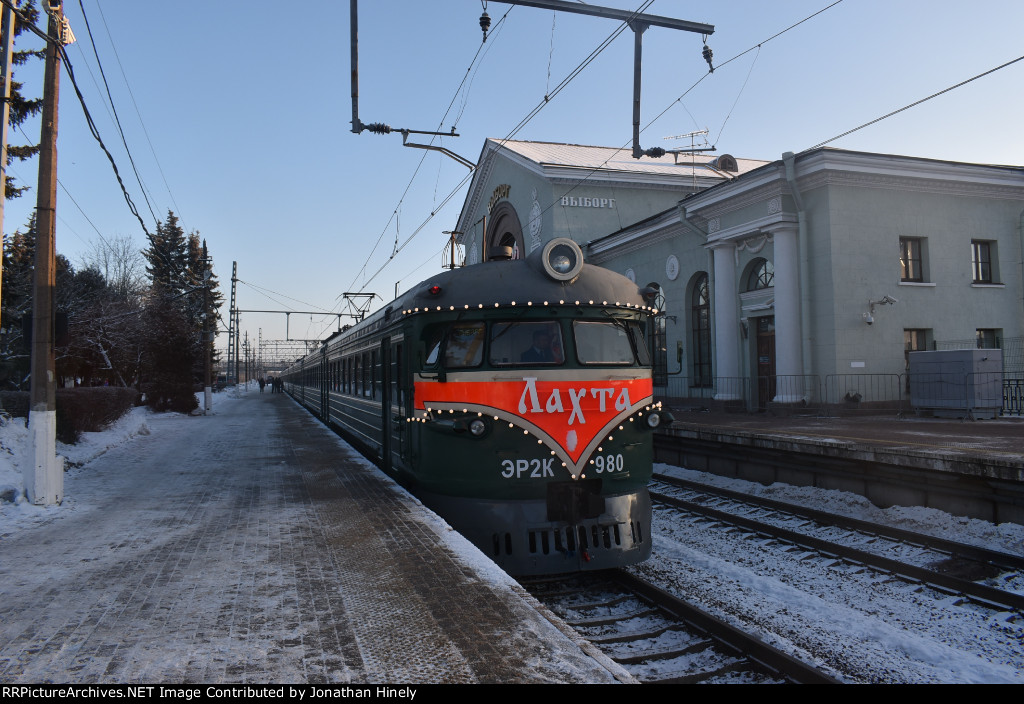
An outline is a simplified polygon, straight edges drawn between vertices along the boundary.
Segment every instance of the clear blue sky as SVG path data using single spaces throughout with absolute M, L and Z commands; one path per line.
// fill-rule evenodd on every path
M 466 168 L 440 155 L 402 147 L 400 135 L 351 134 L 349 2 L 320 3 L 82 0 L 128 142 L 157 219 L 174 209 L 186 228 L 206 237 L 227 298 L 232 261 L 238 262 L 240 308 L 338 309 L 341 292 L 358 289 L 418 227 L 424 228 L 366 288 L 387 299 L 441 269 L 440 251 L 464 201 Z M 700 35 L 651 27 L 644 36 L 642 124 L 671 106 L 642 136 L 643 146 L 670 146 L 662 138 L 707 127 L 719 152 L 768 160 L 802 150 L 1024 54 L 1024 4 L 1018 0 L 847 0 L 716 71 L 686 94 L 706 72 Z M 491 34 L 460 94 L 455 94 L 481 44 L 481 0 L 362 0 L 360 7 L 360 118 L 423 131 L 455 126 L 461 135 L 442 144 L 475 162 L 486 137 L 504 137 L 618 25 L 609 20 L 517 7 L 498 25 L 511 6 L 490 0 Z M 1024 61 L 830 144 L 834 147 L 962 161 L 1024 165 Z M 131 236 L 144 248 L 143 230 L 128 209 L 107 160 L 89 133 L 66 73 L 62 74 L 59 138 L 58 250 L 75 262 L 103 237 Z M 516 139 L 617 146 L 631 141 L 633 33 L 626 31 L 521 130 Z M 647 12 L 713 24 L 717 30 L 708 40 L 718 65 L 831 4 L 829 0 L 687 2 L 658 0 Z M 155 225 L 112 120 L 78 0 L 64 2 L 78 42 L 67 50 L 91 112 L 149 229 Z M 274 340 L 285 336 L 283 316 L 244 316 L 242 330 Z M 5 232 L 23 225 L 35 203 L 34 191 L 6 208 Z M 292 315 L 291 336 L 319 337 L 333 322 Z M 29 96 L 40 92 L 41 63 L 18 71 Z M 35 185 L 35 161 L 13 165 L 15 177 Z M 601 4 L 634 10 L 642 0 L 600 0 Z M 22 47 L 40 43 L 25 36 Z M 38 123 L 24 127 L 35 137 Z

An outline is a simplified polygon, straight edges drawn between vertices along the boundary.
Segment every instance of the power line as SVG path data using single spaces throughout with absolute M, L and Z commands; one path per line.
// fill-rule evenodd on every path
M 560 82 L 550 94 L 544 96 L 543 100 L 534 108 L 499 142 L 499 146 L 510 140 L 520 131 L 549 104 L 551 100 L 566 87 L 601 53 L 629 26 L 626 20 L 613 32 L 565 78 Z M 369 279 L 365 281 L 360 291 L 364 290 L 390 263 L 426 226 L 433 219 L 437 212 L 443 208 L 472 177 L 472 172 L 462 179 L 442 202 L 439 206 L 435 206 L 431 213 L 393 253 Z M 640 14 L 650 6 L 654 0 L 646 0 L 643 5 L 635 11 L 634 15 Z
M 65 67 L 70 81 L 80 104 L 91 134 L 98 143 L 109 161 L 129 209 L 138 220 L 148 238 L 150 234 L 124 184 L 113 156 L 107 148 L 100 135 L 85 102 L 84 97 L 77 83 L 72 65 L 66 51 L 60 41 L 51 37 L 45 32 L 27 20 L 17 7 L 9 0 L 0 0 L 0 4 L 12 10 L 25 27 L 45 41 L 54 43 L 62 63 Z
M 890 117 L 900 113 L 965 85 L 1023 60 L 1024 55 L 975 76 L 912 103 L 840 134 L 832 138 L 819 143 L 800 153 L 805 153 L 819 148 Z
M 326 314 L 333 314 L 331 311 L 315 304 L 305 302 L 258 285 L 236 278 L 235 281 L 250 287 L 266 296 L 270 298 L 270 293 L 296 302 L 311 308 L 320 308 Z M 278 303 L 286 307 L 287 305 L 275 300 Z
M 96 3 L 113 52 L 133 106 L 155 162 L 170 199 L 174 207 L 174 212 L 184 221 L 184 217 L 174 197 L 159 160 L 131 88 L 108 26 L 100 2 Z
M 400 209 L 429 153 L 424 151 L 392 214 L 368 255 L 362 266 L 357 272 L 348 289 L 355 287 L 360 275 L 364 273 L 380 243 L 399 213 Z M 485 44 L 481 42 L 449 104 L 443 116 L 439 121 L 437 131 L 440 131 L 445 121 L 460 93 Z M 511 6 L 495 25 L 492 34 L 492 38 L 498 34 L 510 12 L 515 8 Z M 465 100 L 462 107 L 456 118 L 455 124 L 460 120 L 465 109 Z M 394 258 L 397 252 L 394 248 L 389 261 Z M 492 41 L 484 55 L 493 47 L 495 42 Z M 432 136 L 429 144 L 433 144 L 437 136 Z M 364 288 L 368 285 L 369 281 L 363 283 Z
M 79 0 L 79 4 L 96 61 L 114 118 L 119 133 L 134 173 L 154 222 L 159 220 L 155 214 L 136 166 L 131 151 L 128 146 L 126 139 L 109 87 L 92 33 L 83 2 Z

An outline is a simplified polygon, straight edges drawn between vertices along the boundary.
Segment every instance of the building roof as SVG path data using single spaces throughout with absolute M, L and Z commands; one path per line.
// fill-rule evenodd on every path
M 735 159 L 739 171 L 729 172 L 716 168 L 720 154 L 712 152 L 673 155 L 667 154 L 659 158 L 646 157 L 633 159 L 631 148 L 625 147 L 621 148 L 555 143 L 488 139 L 485 151 L 500 147 L 542 167 L 560 167 L 625 173 L 671 175 L 689 177 L 695 175 L 711 178 L 732 178 L 769 163 L 763 160 Z
M 678 192 L 679 198 L 734 179 L 771 163 L 763 160 L 739 159 L 719 153 L 667 154 L 659 158 L 646 157 L 634 159 L 630 148 L 622 148 L 497 139 L 489 138 L 484 143 L 456 228 L 460 232 L 468 231 L 470 218 L 480 203 L 485 203 L 489 194 L 483 191 L 496 161 L 506 160 L 538 175 L 553 184 L 575 186 L 584 181 L 629 188 L 648 187 Z M 735 170 L 725 169 L 727 158 L 733 162 Z M 459 235 L 460 244 L 465 235 Z

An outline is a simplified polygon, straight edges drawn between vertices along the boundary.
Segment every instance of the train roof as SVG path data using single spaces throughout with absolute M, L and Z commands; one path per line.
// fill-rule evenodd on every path
M 514 306 L 552 306 L 556 305 L 642 308 L 648 304 L 637 285 L 622 275 L 594 265 L 584 264 L 578 276 L 568 281 L 561 281 L 548 276 L 541 266 L 540 256 L 531 256 L 524 260 L 492 261 L 441 273 L 419 284 L 396 302 L 403 312 L 421 312 L 442 310 L 475 309 Z
M 656 313 L 651 303 L 651 290 L 642 288 L 626 277 L 605 268 L 583 263 L 582 252 L 576 243 L 560 237 L 533 251 L 526 259 L 518 260 L 491 261 L 442 272 L 412 287 L 404 294 L 356 325 L 333 334 L 323 342 L 325 346 L 344 340 L 361 337 L 406 316 L 443 312 L 541 307 L 599 308 L 603 310 L 619 308 L 626 312 Z M 577 254 L 579 264 L 567 274 L 560 274 L 545 264 L 551 252 L 557 253 L 560 246 L 567 247 Z

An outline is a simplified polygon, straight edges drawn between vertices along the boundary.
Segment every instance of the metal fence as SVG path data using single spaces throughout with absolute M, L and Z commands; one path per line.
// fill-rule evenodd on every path
M 828 374 L 823 381 L 816 375 L 781 375 L 770 377 L 714 377 L 710 385 L 691 387 L 687 376 L 669 376 L 666 384 L 655 388 L 656 395 L 671 407 L 695 410 L 746 412 L 767 411 L 776 414 L 810 414 L 834 417 L 864 415 L 890 415 L 898 417 L 910 412 L 926 411 L 951 417 L 989 418 L 998 415 L 1024 415 L 1024 378 L 1007 378 L 1000 372 L 932 372 L 909 374 Z
M 823 411 L 820 376 L 815 375 L 777 375 L 773 376 L 757 377 L 758 404 L 773 414 L 810 414 L 821 415 Z
M 747 377 L 714 377 L 709 384 L 691 386 L 689 376 L 669 376 L 666 385 L 655 387 L 656 395 L 672 406 L 679 408 L 736 411 L 749 411 L 750 381 Z
M 825 376 L 823 393 L 827 415 L 834 416 L 893 414 L 900 415 L 904 412 L 904 384 L 900 374 L 865 374 L 835 374 Z
M 1024 379 L 1004 379 L 1003 384 L 1002 413 L 1005 415 L 1013 415 L 1020 416 L 1024 415 Z
M 1002 351 L 1004 375 L 1009 378 L 1015 378 L 1024 377 L 1024 337 L 1015 337 L 1013 338 L 996 338 L 994 346 Z M 935 341 L 933 345 L 933 349 L 940 350 L 975 349 L 980 347 L 978 338 L 953 340 Z

